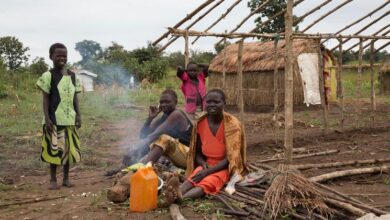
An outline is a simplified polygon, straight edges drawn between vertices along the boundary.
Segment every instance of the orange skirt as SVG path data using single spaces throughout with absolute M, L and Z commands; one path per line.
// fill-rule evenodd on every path
M 192 177 L 198 173 L 199 171 L 203 170 L 203 166 L 198 166 L 190 176 L 187 180 L 192 183 L 194 187 L 201 187 L 204 191 L 205 194 L 212 194 L 214 195 L 219 193 L 219 192 L 224 186 L 229 179 L 229 174 L 228 169 L 225 169 L 209 175 L 204 178 L 200 182 L 196 183 L 192 181 Z

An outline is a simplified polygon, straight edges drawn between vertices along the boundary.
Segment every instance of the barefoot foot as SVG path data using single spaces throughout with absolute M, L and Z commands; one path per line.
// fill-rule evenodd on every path
M 50 181 L 49 188 L 47 189 L 51 190 L 55 190 L 59 189 L 59 186 L 58 186 L 56 181 Z
M 64 186 L 70 188 L 76 186 L 73 184 L 68 180 L 63 180 L 62 186 Z

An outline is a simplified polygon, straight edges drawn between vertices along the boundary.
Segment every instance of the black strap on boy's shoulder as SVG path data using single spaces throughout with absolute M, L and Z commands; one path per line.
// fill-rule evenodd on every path
M 68 69 L 68 73 L 71 77 L 72 84 L 76 87 L 76 80 L 75 73 L 69 70 Z

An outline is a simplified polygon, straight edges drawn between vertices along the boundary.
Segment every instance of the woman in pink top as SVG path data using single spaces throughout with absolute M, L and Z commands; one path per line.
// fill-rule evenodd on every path
M 185 111 L 195 117 L 195 114 L 199 108 L 202 112 L 204 109 L 204 98 L 206 94 L 205 78 L 208 76 L 208 66 L 194 63 L 190 62 L 187 66 L 187 70 L 185 70 L 181 67 L 177 67 L 177 75 L 182 81 L 181 89 L 184 95 L 185 99 Z M 202 67 L 202 71 L 198 72 L 198 67 Z

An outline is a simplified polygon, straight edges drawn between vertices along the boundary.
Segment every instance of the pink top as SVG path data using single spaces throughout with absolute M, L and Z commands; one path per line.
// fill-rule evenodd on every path
M 199 93 L 202 100 L 202 108 L 203 110 L 205 105 L 204 98 L 206 94 L 205 78 L 205 74 L 202 72 L 199 73 L 197 77 L 198 79 L 198 85 L 191 80 L 187 72 L 185 72 L 181 75 L 180 79 L 182 80 L 181 89 L 185 97 L 185 111 L 188 113 L 194 113 L 196 112 L 197 104 L 196 106 L 198 93 Z

